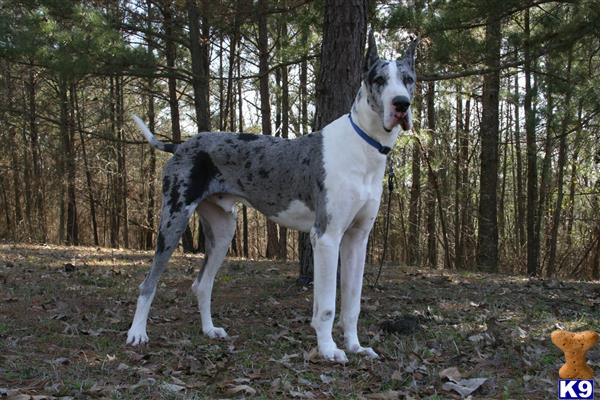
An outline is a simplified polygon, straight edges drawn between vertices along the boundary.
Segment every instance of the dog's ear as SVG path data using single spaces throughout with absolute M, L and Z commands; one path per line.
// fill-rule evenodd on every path
M 410 68 L 414 70 L 415 66 L 416 53 L 416 49 L 420 41 L 419 37 L 415 37 L 408 46 L 405 52 L 404 57 L 404 61 Z
M 379 59 L 375 38 L 372 30 L 369 30 L 368 37 L 368 44 L 367 51 L 364 64 L 364 72 L 370 71 L 370 69 Z

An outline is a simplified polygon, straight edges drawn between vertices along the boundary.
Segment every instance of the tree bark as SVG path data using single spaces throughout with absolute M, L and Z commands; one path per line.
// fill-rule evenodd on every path
M 61 124 L 60 129 L 65 161 L 66 191 L 67 198 L 66 217 L 66 243 L 69 245 L 78 245 L 79 241 L 78 228 L 76 194 L 75 190 L 76 168 L 73 146 L 74 117 L 69 96 L 70 92 L 72 101 L 73 93 L 73 84 L 69 85 L 64 78 L 60 78 L 59 88 L 60 94 L 60 118 Z
M 153 232 L 155 221 L 155 213 L 156 171 L 156 150 L 151 146 L 149 146 L 149 163 L 147 171 L 148 190 L 147 194 L 146 217 L 146 227 L 143 232 L 142 247 L 147 250 L 152 249 L 154 245 L 153 240 Z M 147 82 L 147 116 L 148 126 L 151 132 L 156 132 L 155 115 L 154 86 L 154 77 L 148 77 Z M 152 0 L 146 0 L 147 6 L 147 11 L 149 18 L 148 27 L 149 31 L 152 27 L 150 22 L 153 18 L 154 12 L 152 5 Z M 154 50 L 154 45 L 152 40 L 147 39 L 147 53 L 152 57 Z
M 558 162 L 557 167 L 558 171 L 557 182 L 557 196 L 554 210 L 552 220 L 549 247 L 548 253 L 549 253 L 546 273 L 547 277 L 553 276 L 555 272 L 555 267 L 557 247 L 558 233 L 560 222 L 564 192 L 563 183 L 564 185 L 564 172 L 566 163 L 567 151 L 567 130 L 570 123 L 571 115 L 571 98 L 572 92 L 571 87 L 571 70 L 573 55 L 571 49 L 569 52 L 566 72 L 567 86 L 567 90 L 562 107 L 564 108 L 564 114 L 561 123 Z
M 176 69 L 175 62 L 177 55 L 177 51 L 175 39 L 173 12 L 171 4 L 167 2 L 162 9 L 163 17 L 163 24 L 165 32 L 165 54 L 168 73 L 168 93 L 171 122 L 172 138 L 175 143 L 181 143 L 181 134 L 179 108 L 177 93 Z M 190 228 L 188 224 L 182 238 L 183 252 L 190 253 L 194 251 L 193 240 L 193 236 Z
M 325 0 L 323 35 L 319 75 L 317 81 L 317 92 L 315 126 L 321 128 L 341 115 L 350 111 L 351 105 L 360 85 L 362 73 L 362 62 L 356 62 L 363 59 L 367 25 L 368 0 Z M 313 272 L 313 260 L 308 234 L 302 234 L 300 241 L 300 280 L 304 282 L 312 280 Z
M 456 98 L 455 135 L 456 145 L 455 166 L 454 211 L 454 242 L 455 254 L 454 261 L 456 269 L 462 269 L 462 251 L 460 235 L 461 233 L 460 223 L 461 205 L 460 201 L 462 189 L 461 186 L 462 181 L 461 180 L 462 164 L 460 144 L 463 128 L 462 101 L 462 86 L 457 83 L 456 90 Z
M 429 132 L 426 158 L 428 160 L 428 185 L 426 197 L 426 221 L 427 243 L 427 266 L 430 268 L 437 268 L 437 238 L 436 205 L 436 195 L 434 185 L 435 178 L 434 171 L 431 167 L 431 162 L 435 157 L 434 147 L 435 147 L 434 133 L 436 128 L 435 123 L 435 82 L 428 82 L 427 98 L 427 127 Z
M 480 270 L 490 272 L 498 272 L 498 232 L 497 209 L 498 165 L 499 117 L 498 113 L 499 103 L 499 87 L 500 83 L 499 70 L 495 71 L 484 76 L 482 100 L 481 145 L 481 159 L 479 222 L 477 265 Z M 498 68 L 500 64 L 500 48 L 502 36 L 501 29 L 501 20 L 491 11 L 487 18 L 486 33 L 486 65 L 490 68 Z
M 42 241 L 47 241 L 47 231 L 46 214 L 44 198 L 45 191 L 43 185 L 44 180 L 41 162 L 39 143 L 39 138 L 37 126 L 37 119 L 36 92 L 37 84 L 34 67 L 30 67 L 29 74 L 29 78 L 27 84 L 27 94 L 29 118 L 30 144 L 32 156 L 33 178 L 34 204 L 36 211 L 37 224 L 39 233 L 38 239 Z
M 95 246 L 99 246 L 98 226 L 97 220 L 95 199 L 93 189 L 92 174 L 90 170 L 86 146 L 85 136 L 83 132 L 83 127 L 82 114 L 76 90 L 74 93 L 75 97 L 74 101 L 76 116 L 77 114 L 77 129 L 79 133 L 79 137 L 81 142 L 81 148 L 84 165 L 86 181 L 86 186 L 88 194 L 88 199 L 90 210 L 90 217 L 92 224 L 92 232 L 94 244 Z
M 537 187 L 537 148 L 535 130 L 535 114 L 532 106 L 533 92 L 531 84 L 531 78 L 532 62 L 530 53 L 530 21 L 529 8 L 525 12 L 525 36 L 524 59 L 525 85 L 525 93 L 524 102 L 526 137 L 527 169 L 527 259 L 527 274 L 530 276 L 536 276 L 538 272 L 539 256 L 539 238 L 537 237 L 536 228 L 538 216 L 536 208 L 538 192 Z
M 265 135 L 272 135 L 271 120 L 271 111 L 269 81 L 269 46 L 268 35 L 269 37 L 267 18 L 269 6 L 268 0 L 259 0 L 257 12 L 258 24 L 258 40 L 259 62 L 259 87 L 260 101 L 262 132 Z M 266 258 L 273 258 L 278 256 L 278 236 L 277 227 L 274 222 L 267 220 L 267 239 Z
M 524 208 L 525 200 L 525 196 L 523 188 L 523 174 L 522 155 L 521 144 L 520 121 L 520 105 L 519 82 L 519 75 L 517 71 L 515 75 L 514 88 L 514 119 L 513 123 L 514 131 L 515 156 L 516 168 L 516 194 L 515 231 L 517 238 L 517 256 L 520 256 L 522 251 L 526 244 L 525 225 L 525 212 Z
M 186 0 L 186 4 L 188 16 L 189 28 L 190 49 L 192 69 L 192 82 L 194 103 L 198 132 L 210 131 L 209 85 L 209 23 L 206 14 L 207 4 L 207 0 L 201 0 L 201 10 L 199 10 L 195 0 Z M 199 21 L 202 21 L 201 27 Z
M 414 143 L 412 147 L 411 177 L 410 200 L 409 199 L 408 234 L 407 261 L 409 265 L 416 266 L 420 266 L 420 230 L 419 228 L 421 184 L 421 161 L 420 148 L 418 143 Z M 415 98 L 417 106 L 418 121 L 422 120 L 423 99 L 422 98 L 422 84 L 417 83 Z
M 289 90 L 288 67 L 285 65 L 281 67 L 281 106 L 280 110 L 281 118 L 281 137 L 287 139 L 289 136 L 289 115 L 290 111 L 289 98 Z M 287 246 L 287 228 L 279 225 L 279 241 L 278 248 L 279 258 L 286 260 L 288 255 Z M 282 21 L 280 28 L 280 41 L 281 39 L 280 47 L 287 48 L 288 44 L 287 31 L 287 25 L 285 21 Z

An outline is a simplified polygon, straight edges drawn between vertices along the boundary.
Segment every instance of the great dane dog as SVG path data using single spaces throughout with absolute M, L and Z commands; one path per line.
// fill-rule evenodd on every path
M 135 121 L 150 144 L 156 148 L 174 154 L 163 169 L 163 196 L 159 232 L 152 267 L 141 285 L 134 318 L 126 342 L 135 346 L 148 341 L 146 329 L 148 315 L 159 277 L 176 247 L 192 213 L 198 208 L 206 244 L 206 253 L 203 265 L 191 288 L 198 301 L 203 333 L 211 338 L 225 338 L 227 334 L 224 329 L 214 326 L 211 316 L 211 294 L 216 273 L 221 265 L 236 229 L 236 204 L 241 201 L 250 205 L 278 224 L 309 233 L 314 252 L 314 300 L 312 326 L 316 332 L 319 354 L 327 360 L 344 363 L 348 360 L 345 352 L 337 347 L 332 335 L 336 303 L 336 278 L 339 254 L 341 257 L 341 313 L 339 321 L 343 329 L 346 351 L 374 358 L 379 357 L 372 349 L 361 346 L 357 332 L 367 240 L 379 208 L 387 154 L 402 130 L 407 131 L 412 128 L 411 103 L 416 77 L 414 65 L 416 40 L 409 45 L 404 57 L 389 62 L 379 58 L 374 37 L 370 32 L 362 82 L 350 112 L 327 125 L 320 131 L 294 139 L 286 139 L 263 135 L 223 133 L 201 133 L 180 144 L 168 144 L 158 141 L 142 121 L 134 116 Z

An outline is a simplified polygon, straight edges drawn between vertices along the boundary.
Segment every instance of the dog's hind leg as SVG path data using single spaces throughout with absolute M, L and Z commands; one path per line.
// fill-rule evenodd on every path
M 146 330 L 147 320 L 151 304 L 155 294 L 158 281 L 161 274 L 166 268 L 167 264 L 181 237 L 186 227 L 190 217 L 196 207 L 196 203 L 191 204 L 184 207 L 178 201 L 173 204 L 168 203 L 167 196 L 164 196 L 161 213 L 159 233 L 157 239 L 157 245 L 151 268 L 145 279 L 139 287 L 140 291 L 137 301 L 136 309 L 133 321 L 128 333 L 127 340 L 127 344 L 137 345 L 147 342 L 148 338 Z
M 236 228 L 236 216 L 234 206 L 224 207 L 207 201 L 200 204 L 199 209 L 206 245 L 206 251 L 204 263 L 197 277 L 192 286 L 192 291 L 196 295 L 198 302 L 198 306 L 201 316 L 202 330 L 205 335 L 211 338 L 223 338 L 227 337 L 226 331 L 222 328 L 213 326 L 211 311 L 211 297 L 214 280 L 226 254 Z

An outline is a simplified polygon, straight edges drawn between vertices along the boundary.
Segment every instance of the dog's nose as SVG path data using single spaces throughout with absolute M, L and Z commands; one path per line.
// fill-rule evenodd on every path
M 407 97 L 403 96 L 397 96 L 392 99 L 392 103 L 397 111 L 400 112 L 406 112 L 410 106 L 410 101 Z

